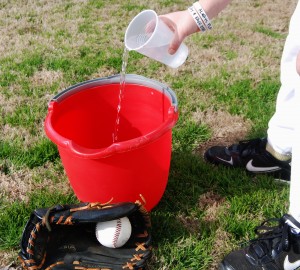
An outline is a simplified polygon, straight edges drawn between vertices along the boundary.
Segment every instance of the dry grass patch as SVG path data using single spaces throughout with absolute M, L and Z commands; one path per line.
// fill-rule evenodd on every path
M 202 153 L 211 146 L 219 144 L 226 145 L 236 142 L 245 138 L 251 128 L 252 124 L 250 121 L 243 118 L 241 116 L 233 115 L 225 111 L 216 111 L 209 109 L 205 111 L 199 111 L 195 112 L 193 116 L 194 120 L 200 123 L 204 123 L 208 125 L 212 131 L 212 135 L 210 140 L 204 143 L 199 146 L 198 150 Z
M 218 194 L 217 194 L 212 191 L 208 191 L 210 192 L 205 193 L 201 195 L 200 194 L 199 201 L 199 209 L 203 211 L 208 209 L 211 207 L 219 206 L 220 204 L 224 203 L 225 199 Z
M 5 173 L 0 172 L 0 197 L 5 196 L 6 196 L 7 200 L 11 202 L 13 202 L 17 200 L 22 201 L 27 201 L 27 194 L 33 190 L 34 182 L 33 184 L 31 171 L 17 171 L 9 175 L 3 174 Z
M 232 242 L 231 241 L 231 234 L 225 231 L 221 228 L 220 228 L 216 230 L 215 235 L 215 242 L 214 240 L 211 256 L 213 259 L 213 261 L 209 268 L 212 270 L 216 270 L 220 269 L 218 267 L 223 257 L 233 249 L 232 245 L 227 244 Z
M 199 200 L 199 208 L 205 212 L 205 216 L 204 214 L 203 220 L 205 224 L 211 224 L 215 226 L 218 222 L 220 213 L 225 211 L 229 208 L 229 204 L 226 202 L 225 198 L 216 193 L 212 191 L 207 192 L 207 193 L 200 195 Z M 226 254 L 232 249 L 232 245 L 227 243 L 231 243 L 231 238 L 230 234 L 225 231 L 220 227 L 215 232 L 214 241 L 211 256 L 213 259 L 211 266 L 210 266 L 212 270 L 217 270 L 219 264 L 221 260 L 224 256 Z
M 228 206 L 224 198 L 218 194 L 212 191 L 208 192 L 200 195 L 198 205 L 200 210 L 204 211 L 205 212 L 204 221 L 209 223 L 215 222 L 218 220 L 218 216 L 221 209 L 227 208 Z
M 218 194 L 211 191 L 208 192 L 200 195 L 199 197 L 198 206 L 200 210 L 204 212 L 204 216 L 202 220 L 206 225 L 211 224 L 209 223 L 215 224 L 218 220 L 220 211 L 224 211 L 224 208 L 229 208 L 224 198 Z M 177 219 L 191 234 L 196 235 L 201 235 L 201 224 L 200 220 L 192 215 L 188 216 L 182 214 L 177 217 Z
M 46 85 L 44 86 L 50 86 L 55 82 L 63 79 L 63 73 L 59 71 L 52 71 L 43 69 L 43 70 L 35 72 L 33 76 L 30 79 L 31 84 L 33 87 Z
M 183 226 L 187 231 L 194 235 L 199 235 L 201 234 L 200 223 L 198 218 L 190 216 L 183 215 L 179 215 L 177 218 L 177 219 Z
M 101 69 L 99 69 L 99 71 L 91 75 L 93 76 L 90 77 L 95 78 L 102 78 L 118 74 L 120 73 L 120 70 L 114 69 L 116 68 L 106 67 L 101 67 Z
M 3 113 L 8 114 L 9 114 L 13 113 L 16 107 L 20 106 L 23 100 L 23 98 L 17 95 L 14 96 L 8 99 L 4 95 L 0 93 L 0 107 Z
M 13 141 L 11 142 L 18 140 L 22 137 L 22 146 L 26 149 L 32 146 L 39 141 L 41 137 L 40 136 L 32 135 L 29 131 L 29 130 L 23 127 L 17 126 L 19 127 L 15 127 L 8 124 L 3 125 L 3 131 L 1 139 L 5 141 Z M 43 132 L 43 126 L 39 124 L 39 132 L 37 133 L 42 134 Z
M 6 200 L 10 202 L 18 201 L 22 201 L 27 202 L 29 198 L 30 193 L 38 190 L 47 189 L 48 192 L 54 192 L 58 191 L 66 194 L 72 192 L 70 185 L 64 173 L 58 171 L 51 163 L 48 163 L 42 167 L 38 167 L 33 169 L 27 169 L 15 170 L 14 168 L 10 168 L 10 173 L 6 174 L 0 171 L 0 197 L 5 196 Z
M 255 29 L 258 25 L 277 33 L 281 33 L 285 35 L 291 14 L 296 2 L 295 0 L 286 2 L 287 12 L 283 12 L 277 7 L 281 6 L 281 2 L 277 0 L 271 2 L 266 0 L 258 2 L 259 7 L 256 7 L 254 2 L 248 1 L 233 1 L 221 14 L 218 18 L 213 21 L 214 25 L 214 30 L 209 33 L 200 33 L 195 36 L 189 37 L 186 42 L 190 50 L 189 58 L 187 62 L 194 76 L 200 80 L 207 78 L 216 77 L 220 71 L 225 68 L 234 80 L 239 80 L 244 79 L 246 72 L 248 77 L 255 82 L 259 81 L 264 75 L 279 74 L 280 57 L 284 43 L 284 37 L 277 42 L 274 42 L 274 37 L 256 31 Z M 208 43 L 206 35 L 211 36 L 210 47 L 206 48 L 198 47 Z M 272 16 L 265 16 L 265 14 L 272 14 Z M 228 58 L 228 54 L 234 55 Z
M 0 251 L 0 270 L 12 270 L 16 269 L 16 267 L 14 267 L 17 260 L 17 251 Z M 21 270 L 21 268 L 19 265 L 17 268 L 19 270 Z
M 80 22 L 81 18 L 66 19 L 66 10 L 64 9 L 65 1 L 61 0 L 55 1 L 51 0 L 35 1 L 6 1 L 6 7 L 7 8 L 0 10 L 0 15 L 2 19 L 2 23 L 7 27 L 0 27 L 0 52 L 2 57 L 19 54 L 20 52 L 29 48 L 34 49 L 43 46 L 53 50 L 57 48 L 54 37 L 58 30 L 65 29 L 73 36 L 72 43 L 70 45 L 79 43 L 84 44 L 85 39 L 82 35 L 78 35 L 77 27 Z M 87 0 L 77 1 L 72 7 L 71 13 L 76 14 L 76 10 L 80 9 L 83 5 L 87 3 Z M 44 36 L 44 33 L 51 33 L 51 38 L 48 36 Z M 61 46 L 66 45 L 62 39 L 60 42 Z M 65 43 L 71 40 L 69 39 L 65 39 Z

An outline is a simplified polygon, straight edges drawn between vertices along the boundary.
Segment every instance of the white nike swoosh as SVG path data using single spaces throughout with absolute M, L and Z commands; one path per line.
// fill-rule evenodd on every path
M 217 157 L 218 159 L 227 163 L 231 165 L 233 165 L 233 161 L 232 156 L 230 160 L 227 160 Z
M 300 266 L 300 260 L 297 261 L 293 263 L 290 262 L 288 258 L 288 255 L 287 255 L 284 261 L 284 270 L 295 270 L 299 268 Z
M 257 167 L 253 166 L 252 161 L 253 161 L 252 159 L 247 163 L 246 168 L 247 170 L 251 172 L 266 172 L 277 171 L 281 169 L 281 168 L 277 166 L 271 167 Z

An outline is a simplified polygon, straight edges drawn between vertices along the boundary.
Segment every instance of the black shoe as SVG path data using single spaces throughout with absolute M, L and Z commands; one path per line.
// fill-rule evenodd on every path
M 250 241 L 250 245 L 240 250 L 234 251 L 224 258 L 219 267 L 220 270 L 293 270 L 300 269 L 300 235 L 294 234 L 292 233 L 291 228 L 287 221 L 292 222 L 296 227 L 300 228 L 300 224 L 291 216 L 286 214 L 280 219 L 272 219 L 265 222 L 260 226 L 256 228 L 256 232 L 259 238 Z M 267 226 L 267 223 L 278 221 L 278 226 L 272 226 L 274 227 Z
M 205 152 L 204 157 L 208 162 L 218 165 L 221 164 L 226 166 L 235 167 L 243 167 L 249 172 L 256 174 L 261 173 L 271 174 L 280 179 L 286 181 L 290 180 L 291 165 L 290 167 L 291 160 L 287 161 L 281 161 L 272 156 L 266 149 L 267 140 L 266 138 L 260 139 L 255 139 L 246 141 L 242 141 L 237 144 L 234 144 L 228 147 L 222 146 L 214 146 L 210 148 Z

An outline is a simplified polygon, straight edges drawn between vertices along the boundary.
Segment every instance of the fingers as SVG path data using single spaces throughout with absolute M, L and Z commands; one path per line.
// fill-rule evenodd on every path
M 169 15 L 165 15 L 163 16 L 159 16 L 159 17 L 171 30 L 171 31 L 175 32 L 177 27 L 176 28 L 176 24 L 173 22 L 174 21 L 167 16 Z
M 154 32 L 156 25 L 156 21 L 154 20 L 152 20 L 148 23 L 147 24 L 145 28 L 145 32 L 148 34 L 152 34 Z
M 179 38 L 178 34 L 176 31 L 172 41 L 171 42 L 169 46 L 168 52 L 172 55 L 176 53 L 176 52 L 180 46 L 183 40 Z
M 185 38 L 190 35 L 196 32 L 199 32 L 199 28 L 198 28 L 188 10 L 184 10 L 186 11 L 173 12 L 159 17 L 169 26 L 169 28 L 174 32 L 174 36 L 169 46 L 169 52 L 170 54 L 174 54 L 178 49 Z
M 175 54 L 183 40 L 183 38 L 180 38 L 179 33 L 177 27 L 177 26 L 173 20 L 168 17 L 168 15 L 164 16 L 160 16 L 160 19 L 174 32 L 174 36 L 169 46 L 168 52 L 172 55 Z

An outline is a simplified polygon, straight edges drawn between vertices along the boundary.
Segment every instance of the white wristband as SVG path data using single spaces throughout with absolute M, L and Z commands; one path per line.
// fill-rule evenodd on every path
M 198 1 L 193 4 L 193 5 L 195 9 L 201 18 L 207 29 L 211 30 L 212 29 L 212 25 L 207 15 L 202 7 L 199 2 L 200 1 Z
M 192 6 L 188 8 L 188 10 L 193 18 L 199 29 L 203 32 L 207 31 L 206 30 L 206 29 L 201 19 L 199 14 L 198 14 L 193 6 Z

